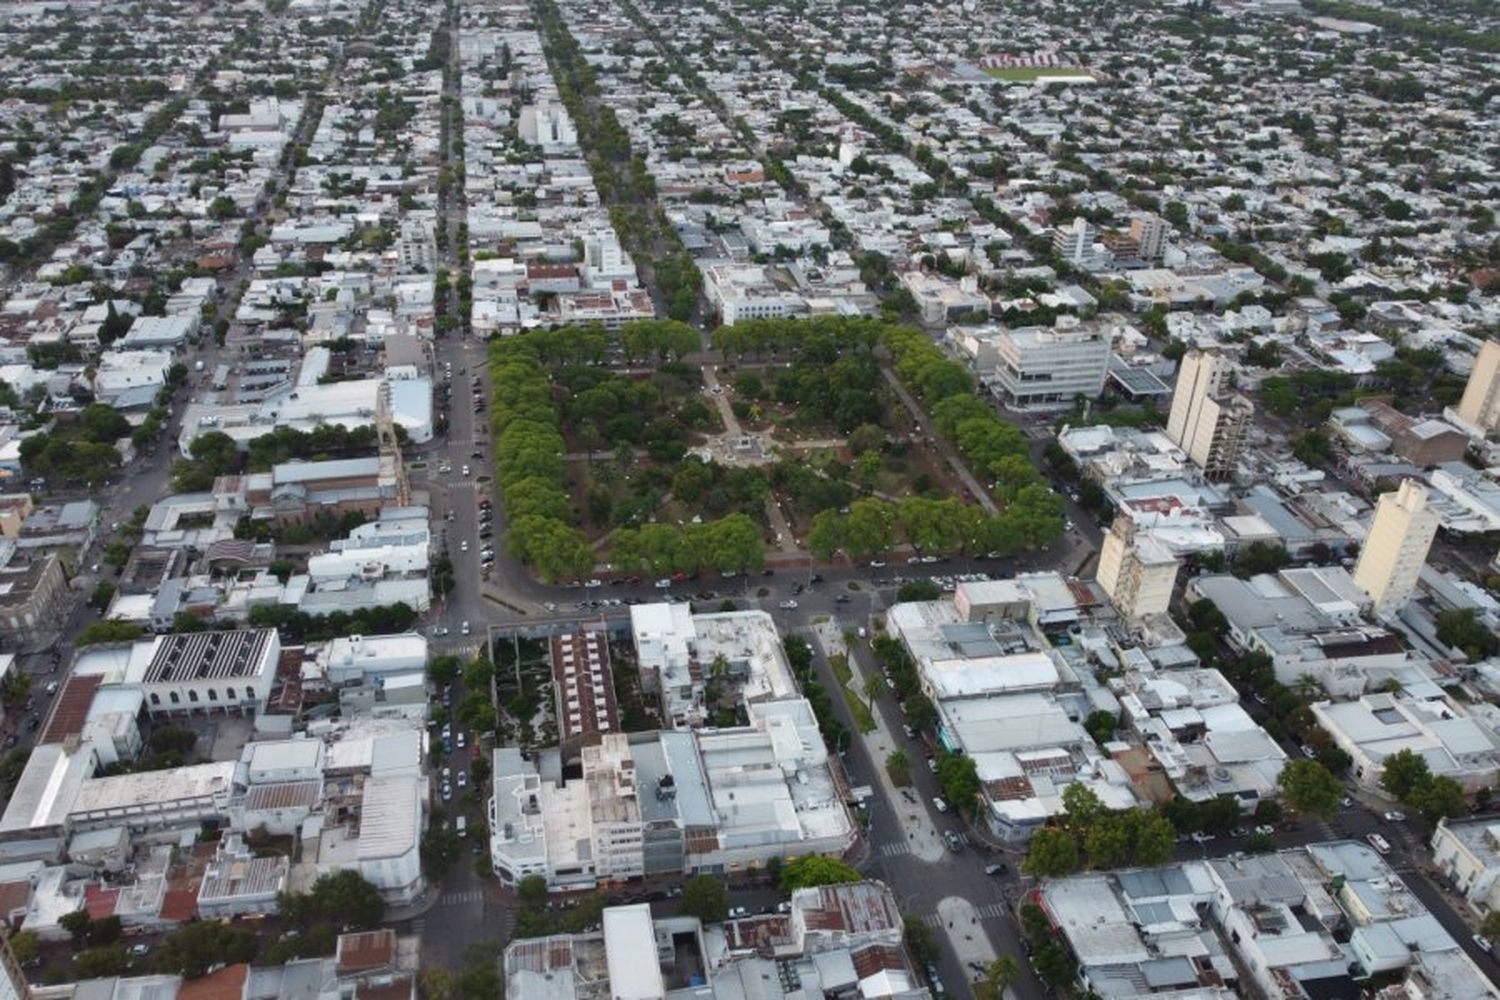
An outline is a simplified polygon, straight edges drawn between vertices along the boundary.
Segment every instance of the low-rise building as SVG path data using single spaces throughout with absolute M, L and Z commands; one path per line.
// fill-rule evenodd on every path
M 543 876 L 554 888 L 579 888 L 650 875 L 727 873 L 764 865 L 771 858 L 816 853 L 842 855 L 854 842 L 854 832 L 810 707 L 802 699 L 751 704 L 749 726 L 703 731 L 604 734 L 598 744 L 582 747 L 582 777 L 566 779 L 559 750 L 544 751 L 524 760 L 517 748 L 497 748 L 493 757 L 494 793 L 489 805 L 491 856 L 497 878 L 511 887 L 530 875 Z
M 1159 868 L 1084 875 L 1045 882 L 1037 892 L 1037 903 L 1077 960 L 1083 986 L 1105 1000 L 1129 1000 L 1158 993 L 1213 998 L 1247 995 L 1284 997 L 1355 996 L 1368 976 L 1388 976 L 1400 997 L 1496 997 L 1500 994 L 1460 946 L 1372 848 L 1360 842 L 1333 841 L 1268 855 L 1178 863 Z
M 503 958 L 506 995 L 514 1000 L 554 1000 L 561 995 L 587 1000 L 645 1000 L 694 992 L 723 997 L 755 996 L 768 1000 L 806 996 L 923 999 L 929 996 L 903 946 L 903 915 L 891 890 L 874 881 L 795 890 L 784 913 L 743 917 L 709 929 L 692 916 L 654 917 L 646 904 L 605 908 L 599 931 L 513 941 Z
M 1378 792 L 1385 759 L 1402 750 L 1409 750 L 1425 760 L 1432 775 L 1453 778 L 1468 794 L 1493 784 L 1500 775 L 1500 738 L 1487 718 L 1470 713 L 1465 706 L 1428 684 L 1417 694 L 1371 693 L 1351 702 L 1320 702 L 1312 704 L 1313 715 L 1339 748 L 1352 758 L 1350 773 L 1363 787 Z
M 1500 907 L 1500 825 L 1492 819 L 1457 820 L 1447 818 L 1440 820 L 1431 838 L 1434 864 L 1481 918 Z

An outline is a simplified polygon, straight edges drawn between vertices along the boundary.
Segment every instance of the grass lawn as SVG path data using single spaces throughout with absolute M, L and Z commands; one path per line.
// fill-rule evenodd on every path
M 1092 75 L 1086 70 L 1069 67 L 1002 67 L 983 69 L 984 74 L 996 79 L 1015 82 L 1027 82 L 1052 77 L 1064 77 L 1082 75 Z

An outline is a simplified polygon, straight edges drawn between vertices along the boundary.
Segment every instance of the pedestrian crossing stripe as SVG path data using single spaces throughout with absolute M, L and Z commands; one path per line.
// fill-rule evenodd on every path
M 920 917 L 921 921 L 929 928 L 935 930 L 943 930 L 943 919 L 937 914 L 925 914 Z
M 1007 915 L 1006 907 L 1000 903 L 994 903 L 976 907 L 975 912 L 979 919 L 998 919 Z
M 877 853 L 883 857 L 893 857 L 905 855 L 910 853 L 910 847 L 907 843 L 901 842 L 894 842 L 877 846 Z

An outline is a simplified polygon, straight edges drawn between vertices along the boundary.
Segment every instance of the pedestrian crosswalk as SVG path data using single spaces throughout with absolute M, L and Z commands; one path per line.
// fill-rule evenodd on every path
M 893 842 L 876 846 L 876 853 L 882 857 L 895 857 L 910 854 L 910 845 L 905 842 Z
M 976 918 L 982 920 L 990 920 L 1001 919 L 1007 916 L 1008 912 L 1004 903 L 998 902 L 977 907 L 974 911 Z M 945 929 L 944 919 L 940 914 L 922 914 L 918 917 L 925 925 L 934 930 L 941 930 Z
M 476 889 L 467 891 L 448 893 L 441 897 L 440 904 L 446 906 L 459 905 L 483 901 L 484 893 L 482 889 Z

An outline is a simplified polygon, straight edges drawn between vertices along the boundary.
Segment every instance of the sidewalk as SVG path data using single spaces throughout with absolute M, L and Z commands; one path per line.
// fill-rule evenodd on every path
M 886 727 L 884 716 L 877 708 L 870 712 L 877 729 L 869 733 L 854 733 L 855 737 L 863 741 L 869 754 L 873 773 L 869 778 L 870 783 L 877 784 L 896 817 L 901 830 L 888 832 L 887 838 L 895 837 L 891 844 L 877 846 L 867 834 L 871 855 L 879 854 L 879 846 L 905 846 L 912 855 L 925 862 L 932 863 L 948 857 L 949 853 L 940 833 L 931 823 L 926 810 L 912 788 L 900 789 L 893 783 L 885 766 L 886 757 L 900 745 Z M 846 655 L 851 673 L 851 686 L 856 693 L 863 693 L 864 673 L 857 659 L 849 653 L 838 625 L 832 620 L 814 624 L 812 632 L 825 657 Z M 903 791 L 915 800 L 915 804 L 903 795 Z M 912 766 L 920 766 L 914 759 Z

